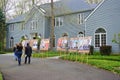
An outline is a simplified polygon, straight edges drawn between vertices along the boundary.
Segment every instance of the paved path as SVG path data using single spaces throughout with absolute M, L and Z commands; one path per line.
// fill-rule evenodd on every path
M 3 73 L 5 78 L 5 80 L 120 80 L 120 76 L 118 75 L 116 75 L 108 71 L 100 70 L 102 69 L 97 69 L 87 65 L 74 62 L 65 61 L 57 59 L 32 59 L 32 60 L 31 64 L 23 64 L 23 60 L 21 66 L 18 66 L 16 61 L 12 58 L 14 57 L 10 55 L 0 55 L 0 69 Z

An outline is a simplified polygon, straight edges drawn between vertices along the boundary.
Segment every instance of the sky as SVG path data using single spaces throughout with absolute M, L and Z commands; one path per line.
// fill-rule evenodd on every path
M 9 6 L 7 7 L 12 6 L 12 7 L 13 8 L 8 10 L 6 15 L 8 18 L 12 18 L 13 15 L 15 15 L 15 10 L 14 6 L 20 1 L 23 1 L 21 0 L 8 0 L 10 1 L 8 5 Z M 41 3 L 47 3 L 52 1 L 50 0 L 34 0 L 37 1 L 38 5 Z M 57 0 L 52 0 L 55 1 L 59 1 Z M 26 0 L 29 1 L 31 0 Z M 13 4 L 13 2 L 14 2 L 14 3 Z

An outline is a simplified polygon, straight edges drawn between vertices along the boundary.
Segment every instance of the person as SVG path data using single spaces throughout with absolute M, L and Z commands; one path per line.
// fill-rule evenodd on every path
M 22 43 L 19 43 L 18 47 L 17 45 L 17 53 L 16 54 L 18 58 L 18 64 L 20 67 L 21 63 L 21 59 L 22 53 L 23 48 Z
M 25 65 L 27 62 L 27 57 L 28 59 L 28 64 L 30 64 L 31 60 L 32 49 L 30 45 L 29 44 L 28 42 L 27 45 L 25 48 L 25 56 L 26 54 L 25 59 Z
M 15 44 L 14 48 L 13 46 L 14 58 L 17 62 L 17 57 L 16 52 L 17 54 L 17 48 L 18 44 Z

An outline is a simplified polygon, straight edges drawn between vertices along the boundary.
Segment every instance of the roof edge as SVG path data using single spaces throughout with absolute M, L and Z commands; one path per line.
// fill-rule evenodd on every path
M 93 15 L 95 12 L 106 0 L 105 0 L 101 1 L 101 3 L 89 14 L 87 18 L 86 16 L 85 23 L 89 18 L 89 17 Z

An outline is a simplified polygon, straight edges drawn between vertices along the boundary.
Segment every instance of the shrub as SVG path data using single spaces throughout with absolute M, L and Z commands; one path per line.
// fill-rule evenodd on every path
M 99 51 L 94 51 L 93 55 L 101 55 Z
M 0 54 L 5 54 L 5 52 L 4 51 L 0 51 Z
M 94 50 L 94 46 L 91 45 L 90 48 L 89 54 L 93 55 Z
M 7 48 L 9 49 L 4 49 L 5 52 L 13 52 L 13 48 Z
M 102 46 L 100 47 L 100 51 L 101 55 L 110 55 L 111 54 L 111 50 L 112 46 L 111 46 L 105 45 L 107 46 Z

